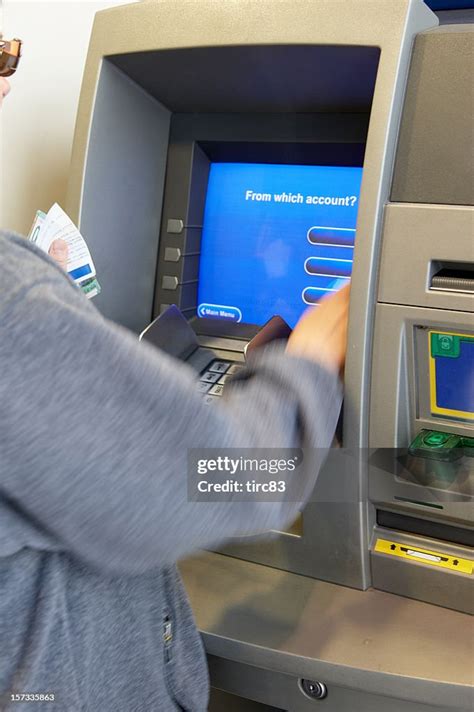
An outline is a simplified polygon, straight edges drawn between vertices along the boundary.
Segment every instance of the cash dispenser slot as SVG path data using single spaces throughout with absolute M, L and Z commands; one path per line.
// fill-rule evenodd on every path
M 474 263 L 461 263 L 432 261 L 431 265 L 430 290 L 434 290 L 447 292 L 474 293 Z
M 377 509 L 376 516 L 377 527 L 420 536 L 469 547 L 474 547 L 474 533 L 472 530 L 418 517 L 411 516 L 382 509 Z

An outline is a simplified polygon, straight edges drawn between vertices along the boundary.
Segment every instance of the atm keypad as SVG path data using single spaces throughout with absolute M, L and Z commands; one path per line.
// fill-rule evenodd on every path
M 204 395 L 204 402 L 207 404 L 215 403 L 217 398 L 223 395 L 224 385 L 229 377 L 244 367 L 243 364 L 224 361 L 222 360 L 214 360 L 199 377 L 199 381 L 197 385 L 198 392 Z

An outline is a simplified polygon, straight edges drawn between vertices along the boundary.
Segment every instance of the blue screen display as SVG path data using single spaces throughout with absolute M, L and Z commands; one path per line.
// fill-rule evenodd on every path
M 474 337 L 459 338 L 459 353 L 454 357 L 435 356 L 436 398 L 436 408 L 434 414 L 438 414 L 438 409 L 444 410 L 446 415 L 454 417 L 464 417 L 470 420 L 474 419 Z
M 326 293 L 336 290 L 348 282 L 351 273 L 362 168 L 344 167 L 225 163 L 212 163 L 210 169 L 202 237 L 198 295 L 198 316 L 261 325 L 277 313 L 293 327 L 306 306 L 316 304 Z

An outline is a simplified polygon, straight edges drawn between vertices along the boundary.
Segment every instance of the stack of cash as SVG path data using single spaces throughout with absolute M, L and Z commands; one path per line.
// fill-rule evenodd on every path
M 96 270 L 88 246 L 77 228 L 67 215 L 58 204 L 54 204 L 47 214 L 38 210 L 32 226 L 28 239 L 47 254 L 53 242 L 57 239 L 65 241 L 68 247 L 67 273 L 89 299 L 99 294 L 101 289 L 96 277 Z

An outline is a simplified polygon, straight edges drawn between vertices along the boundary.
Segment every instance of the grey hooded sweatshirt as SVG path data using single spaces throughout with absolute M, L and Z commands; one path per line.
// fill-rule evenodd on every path
M 217 407 L 206 406 L 195 388 L 193 371 L 145 343 L 139 343 L 135 335 L 105 319 L 51 260 L 23 238 L 3 233 L 0 242 L 0 711 L 111 712 L 205 712 L 208 701 L 208 679 L 204 651 L 174 562 L 200 548 L 216 545 L 228 537 L 284 527 L 297 513 L 299 503 L 255 502 L 189 502 L 187 496 L 187 451 L 193 447 L 298 447 L 304 441 L 308 447 L 329 448 L 341 405 L 341 388 L 336 376 L 308 361 L 287 356 L 280 347 L 266 349 L 251 363 L 247 377 L 230 386 Z M 24 694 L 39 695 L 34 703 L 20 701 Z M 54 695 L 54 702 L 38 698 L 42 695 Z

